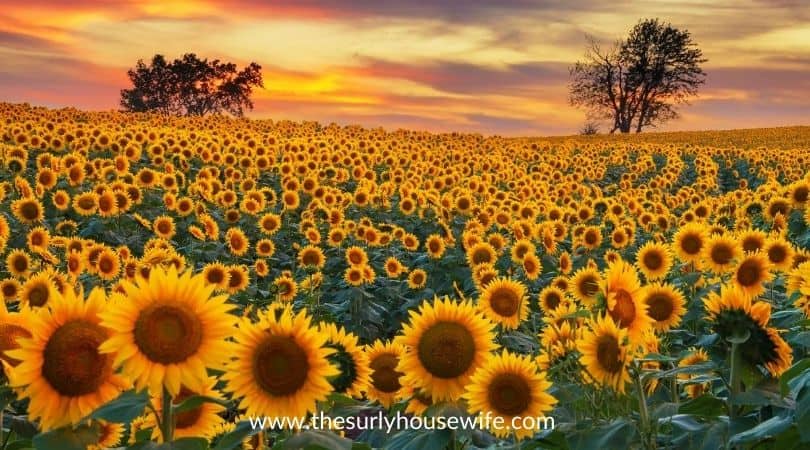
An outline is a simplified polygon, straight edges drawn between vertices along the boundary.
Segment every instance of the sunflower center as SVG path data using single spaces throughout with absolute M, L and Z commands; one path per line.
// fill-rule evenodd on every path
M 307 353 L 290 337 L 268 335 L 259 345 L 254 354 L 253 365 L 253 375 L 261 389 L 274 396 L 287 396 L 296 392 L 306 383 L 310 367 Z
M 674 310 L 673 300 L 665 294 L 661 293 L 656 293 L 647 298 L 646 302 L 648 306 L 648 315 L 653 319 L 657 321 L 664 321 L 670 318 Z
M 175 414 L 176 428 L 181 429 L 188 428 L 198 423 L 203 411 L 202 406 L 198 406 L 198 407 Z M 176 398 L 173 399 L 173 404 L 178 405 L 187 399 L 198 394 L 188 389 L 184 386 L 182 386 L 180 391 Z
M 103 258 L 99 260 L 98 264 L 99 270 L 103 273 L 108 273 L 112 271 L 113 269 L 113 262 L 111 259 L 107 258 Z
M 98 325 L 81 319 L 77 319 L 66 323 L 58 328 L 48 340 L 43 353 L 42 375 L 53 388 L 61 395 L 75 397 L 93 393 L 99 389 L 112 372 L 112 356 L 98 353 L 98 348 L 108 337 L 107 332 Z
M 663 263 L 663 259 L 659 253 L 655 252 L 647 252 L 643 257 L 643 263 L 645 267 L 651 270 L 656 270 L 662 267 Z
M 595 278 L 591 277 L 586 277 L 581 280 L 579 284 L 580 286 L 580 291 L 587 297 L 592 297 L 598 292 L 599 288 L 598 282 Z
M 173 305 L 156 303 L 145 308 L 139 315 L 134 327 L 134 339 L 136 344 L 149 360 L 162 364 L 172 364 L 184 361 L 198 350 L 202 341 L 202 325 L 197 317 L 193 313 L 182 307 Z
M 559 294 L 555 292 L 551 292 L 545 296 L 545 302 L 547 309 L 552 310 L 556 309 L 559 305 L 561 303 L 561 299 Z
M 517 294 L 512 289 L 502 288 L 496 290 L 493 292 L 490 303 L 493 310 L 498 314 L 505 317 L 510 317 L 516 314 L 518 310 L 520 299 Z
M 40 283 L 33 286 L 28 293 L 28 301 L 30 305 L 36 307 L 40 307 L 44 306 L 47 302 L 49 298 L 49 287 L 45 284 Z
M 615 301 L 614 307 L 609 312 L 612 318 L 617 321 L 620 327 L 625 328 L 631 324 L 635 318 L 636 314 L 636 308 L 630 293 L 623 289 L 620 289 L 614 293 Z
M 459 323 L 451 322 L 438 322 L 423 333 L 418 345 L 418 356 L 420 361 L 429 373 L 440 378 L 455 378 L 466 372 L 471 366 L 474 359 L 476 348 L 474 338 L 468 329 Z
M 609 335 L 605 335 L 600 337 L 597 343 L 597 352 L 596 356 L 601 368 L 610 373 L 617 373 L 623 369 L 623 363 L 620 358 L 620 349 L 618 340 L 613 336 Z
M 25 219 L 29 220 L 33 220 L 39 217 L 39 208 L 37 204 L 33 202 L 25 202 L 20 209 L 21 214 Z
M 29 338 L 32 336 L 29 331 L 22 327 L 17 325 L 6 323 L 2 323 L 0 326 L 0 359 L 7 362 L 12 366 L 17 366 L 21 361 L 18 360 L 5 355 L 5 351 L 11 350 L 19 348 L 17 341 L 20 338 Z
M 742 263 L 738 269 L 736 277 L 738 282 L 743 286 L 747 287 L 756 285 L 760 280 L 760 268 L 758 263 L 753 260 L 747 260 Z
M 793 193 L 793 197 L 795 201 L 802 203 L 806 203 L 810 194 L 810 189 L 805 186 L 798 186 Z
M 702 242 L 699 236 L 693 235 L 688 235 L 683 238 L 681 243 L 681 247 L 687 254 L 691 255 L 695 255 L 700 252 L 702 246 Z
M 515 416 L 520 414 L 527 410 L 531 401 L 531 389 L 527 381 L 522 377 L 516 374 L 508 373 L 504 373 L 496 376 L 491 382 L 488 391 L 488 400 L 490 404 L 499 414 L 510 416 Z
M 212 284 L 221 284 L 224 279 L 224 271 L 216 269 L 213 269 L 207 272 L 207 281 Z
M 711 250 L 711 258 L 713 262 L 719 265 L 723 265 L 728 264 L 731 260 L 733 256 L 733 251 L 729 246 L 725 245 L 715 245 Z
M 770 261 L 777 264 L 782 262 L 787 258 L 787 253 L 783 247 L 778 245 L 776 245 L 768 249 L 768 257 Z
M 398 391 L 401 387 L 399 379 L 403 374 L 395 370 L 400 358 L 393 354 L 382 354 L 374 359 L 369 365 L 372 370 L 371 379 L 373 386 L 380 391 L 386 393 L 392 393 Z

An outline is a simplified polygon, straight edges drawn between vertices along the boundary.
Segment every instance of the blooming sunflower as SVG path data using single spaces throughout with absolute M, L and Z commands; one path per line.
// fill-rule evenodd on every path
M 23 283 L 20 298 L 21 305 L 26 305 L 30 307 L 44 307 L 53 297 L 53 293 L 57 290 L 55 285 L 51 278 L 50 274 L 45 271 L 43 271 L 34 275 Z
M 681 261 L 689 263 L 698 263 L 701 257 L 703 249 L 706 245 L 708 237 L 708 233 L 704 225 L 697 223 L 688 223 L 679 229 L 673 237 L 673 246 L 676 253 Z
M 729 272 L 734 266 L 735 262 L 739 260 L 743 254 L 742 246 L 734 239 L 730 237 L 722 235 L 713 235 L 707 241 L 702 250 L 702 259 L 704 266 L 716 274 L 721 274 Z
M 408 350 L 400 358 L 397 370 L 405 374 L 402 379 L 402 383 L 418 388 L 435 401 L 446 400 L 456 400 L 463 392 L 464 386 L 474 371 L 484 363 L 490 351 L 497 347 L 494 343 L 493 324 L 480 313 L 470 301 L 456 302 L 446 297 L 442 299 L 435 298 L 432 304 L 426 302 L 421 305 L 418 311 L 410 311 L 410 322 L 403 325 L 402 334 L 394 340 Z
M 319 332 L 327 336 L 326 346 L 335 350 L 329 357 L 330 361 L 339 369 L 340 375 L 330 381 L 335 392 L 342 393 L 354 397 L 361 397 L 370 382 L 371 371 L 366 353 L 358 344 L 358 337 L 333 323 L 321 322 L 319 326 Z
M 658 331 L 665 332 L 673 327 L 677 327 L 686 311 L 685 307 L 686 301 L 682 293 L 673 286 L 669 284 L 654 283 L 644 287 L 642 295 L 642 301 L 648 306 L 648 314 L 653 321 L 653 327 Z
M 294 417 L 303 417 L 315 410 L 316 402 L 325 400 L 327 395 L 333 391 L 329 378 L 340 374 L 338 368 L 329 362 L 328 357 L 335 351 L 326 346 L 328 337 L 311 326 L 311 319 L 304 309 L 295 315 L 288 309 L 284 309 L 279 316 L 266 313 L 260 316 L 258 322 L 253 323 L 248 319 L 242 319 L 235 334 L 236 346 L 228 369 L 221 378 L 227 382 L 225 390 L 232 393 L 234 398 L 240 398 L 240 407 L 246 409 L 247 416 Z
M 678 367 L 688 367 L 709 361 L 709 356 L 704 349 L 693 350 L 693 351 L 681 359 L 678 364 Z M 697 398 L 710 388 L 711 384 L 707 382 L 708 383 L 688 383 L 685 387 L 685 391 L 690 398 Z M 678 375 L 678 379 L 687 382 L 693 378 L 697 378 L 697 374 L 690 374 L 682 373 Z
M 24 224 L 31 225 L 42 221 L 44 217 L 44 209 L 40 202 L 35 198 L 25 197 L 13 201 L 11 207 L 12 212 L 17 219 Z
M 422 269 L 414 269 L 409 273 L 408 280 L 408 287 L 411 289 L 419 289 L 423 288 L 426 284 L 427 280 L 427 272 Z
M 581 305 L 589 306 L 594 304 L 599 293 L 602 280 L 600 273 L 595 268 L 587 267 L 583 267 L 573 274 L 570 281 L 569 290 L 571 295 L 580 301 Z
M 18 348 L 5 352 L 5 356 L 21 362 L 8 373 L 10 384 L 17 387 L 20 398 L 29 398 L 28 414 L 31 419 L 38 419 L 43 431 L 79 422 L 101 405 L 115 398 L 123 390 L 129 387 L 128 382 L 113 371 L 114 354 L 104 354 L 99 347 L 110 335 L 111 331 L 102 326 L 100 315 L 107 305 L 103 290 L 96 288 L 85 300 L 83 294 L 69 290 L 63 295 L 55 291 L 48 308 L 41 308 L 35 311 L 27 310 L 23 313 L 31 331 L 31 338 L 22 337 L 17 340 Z
M 110 338 L 101 345 L 100 352 L 116 354 L 114 367 L 123 367 L 122 371 L 132 379 L 139 390 L 148 387 L 151 393 L 156 394 L 164 388 L 174 397 L 180 394 L 181 385 L 193 390 L 202 390 L 206 382 L 206 368 L 222 368 L 230 355 L 230 345 L 224 340 L 233 333 L 233 317 L 228 313 L 233 307 L 226 303 L 227 296 L 211 296 L 215 287 L 207 283 L 201 274 L 192 276 L 190 271 L 180 274 L 174 266 L 152 268 L 148 280 L 140 277 L 133 281 L 125 280 L 120 283 L 126 295 L 116 295 L 110 307 L 101 314 L 103 325 L 113 330 Z
M 636 267 L 643 273 L 647 280 L 658 280 L 664 277 L 669 271 L 672 265 L 672 258 L 671 253 L 667 245 L 649 241 L 640 248 L 636 256 Z
M 30 324 L 25 320 L 26 318 L 24 314 L 17 312 L 9 312 L 6 307 L 5 302 L 0 305 L 0 360 L 12 368 L 17 366 L 21 361 L 6 355 L 5 352 L 19 348 L 18 340 L 21 338 L 31 338 L 32 336 L 29 330 Z M 5 280 L 8 281 L 16 281 L 14 280 Z
M 378 401 L 383 407 L 387 408 L 402 394 L 401 376 L 405 375 L 397 370 L 400 358 L 405 350 L 401 345 L 391 342 L 383 342 L 378 340 L 365 348 L 371 371 L 370 382 L 367 388 L 366 394 L 369 399 Z
M 740 261 L 734 270 L 732 282 L 739 287 L 750 297 L 754 297 L 762 294 L 765 290 L 764 283 L 770 280 L 772 276 L 770 272 L 770 264 L 767 258 L 761 253 L 749 253 Z
M 638 275 L 633 266 L 620 259 L 610 264 L 604 277 L 602 289 L 607 301 L 607 312 L 620 328 L 627 329 L 628 335 L 633 342 L 639 342 L 642 335 L 651 325 L 652 321 L 648 314 L 648 305 L 643 302 L 643 289 L 638 279 Z
M 592 318 L 581 338 L 577 340 L 577 348 L 581 354 L 580 361 L 587 372 L 588 377 L 599 384 L 608 386 L 619 392 L 624 392 L 625 384 L 631 380 L 627 368 L 630 358 L 630 352 L 627 346 L 627 331 L 617 326 L 611 317 L 607 316 Z
M 551 411 L 557 400 L 547 392 L 552 385 L 544 373 L 538 372 L 535 364 L 530 357 L 523 355 L 515 355 L 505 350 L 489 358 L 472 376 L 463 397 L 468 401 L 470 413 L 492 413 L 494 417 L 501 417 L 506 426 L 490 428 L 497 437 L 505 437 L 512 433 L 519 439 L 528 438 L 535 434 L 544 422 L 534 421 L 535 428 L 529 427 L 512 426 L 523 422 L 512 420 L 516 417 L 525 417 L 539 418 Z
M 528 307 L 526 304 L 526 287 L 520 282 L 503 277 L 499 277 L 485 286 L 478 302 L 479 307 L 489 319 L 501 325 L 507 329 L 514 329 L 518 327 L 521 321 L 525 319 L 528 315 Z
M 298 254 L 298 261 L 300 265 L 314 267 L 319 269 L 323 267 L 325 263 L 325 257 L 323 251 L 318 247 L 314 245 L 308 245 L 300 250 Z

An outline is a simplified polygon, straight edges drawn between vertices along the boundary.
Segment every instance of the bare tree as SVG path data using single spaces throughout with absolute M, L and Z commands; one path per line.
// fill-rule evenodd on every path
M 589 44 L 583 61 L 578 61 L 570 69 L 569 101 L 574 106 L 585 108 L 592 119 L 613 120 L 612 134 L 616 131 L 627 133 L 634 129 L 638 133 L 645 127 L 652 127 L 677 117 L 676 105 L 686 103 L 690 97 L 697 95 L 698 87 L 705 82 L 705 74 L 699 65 L 706 62 L 688 31 L 675 28 L 656 19 L 647 19 L 639 22 L 631 31 L 626 40 L 617 42 L 605 51 L 594 38 L 588 37 Z
M 594 121 L 590 120 L 585 123 L 580 131 L 580 135 L 595 135 L 599 133 L 599 125 Z

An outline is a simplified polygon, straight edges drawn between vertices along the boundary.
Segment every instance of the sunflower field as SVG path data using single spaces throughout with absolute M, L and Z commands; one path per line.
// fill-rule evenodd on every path
M 437 449 L 810 448 L 810 128 L 555 138 L 505 138 L 219 117 L 183 118 L 0 104 L 0 359 L 2 363 L 0 450 L 147 449 Z M 343 426 L 334 418 L 395 417 L 412 418 L 500 418 L 502 426 L 459 427 Z M 330 417 L 330 426 L 255 426 L 258 419 Z M 526 426 L 518 418 L 552 418 Z

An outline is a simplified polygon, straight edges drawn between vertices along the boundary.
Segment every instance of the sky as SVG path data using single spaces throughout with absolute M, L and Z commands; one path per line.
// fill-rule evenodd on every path
M 585 113 L 567 104 L 568 67 L 584 55 L 587 34 L 607 44 L 621 37 L 641 18 L 657 17 L 689 31 L 706 56 L 707 80 L 698 97 L 680 109 L 682 117 L 659 129 L 688 130 L 784 126 L 810 124 L 810 2 L 785 0 L 690 1 L 462 0 L 224 0 L 220 1 L 160 0 L 0 0 L 0 101 L 22 102 L 53 107 L 71 106 L 94 110 L 118 109 L 120 90 L 128 86 L 127 69 L 159 52 L 172 59 L 188 52 L 245 65 L 253 60 L 262 66 L 265 87 L 254 92 L 255 108 L 248 117 L 357 124 L 372 127 L 424 129 L 437 132 L 456 131 L 509 136 L 574 134 L 583 126 Z

